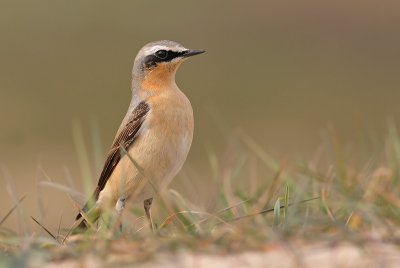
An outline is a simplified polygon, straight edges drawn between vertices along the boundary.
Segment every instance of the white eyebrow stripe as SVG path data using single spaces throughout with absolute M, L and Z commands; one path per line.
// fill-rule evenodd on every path
M 186 50 L 184 47 L 177 47 L 179 46 L 173 47 L 169 47 L 160 45 L 157 45 L 147 48 L 146 47 L 144 51 L 145 55 L 150 55 L 155 53 L 156 51 L 161 50 L 171 50 L 179 52 Z
M 149 47 L 144 50 L 145 54 L 149 55 L 154 53 L 159 50 L 166 50 L 169 48 L 165 46 L 156 45 L 156 46 Z

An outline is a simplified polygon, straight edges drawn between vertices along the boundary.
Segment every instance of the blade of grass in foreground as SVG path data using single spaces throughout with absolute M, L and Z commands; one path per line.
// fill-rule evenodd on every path
M 271 212 L 272 212 L 277 208 L 275 207 L 273 208 L 265 209 L 261 211 L 254 213 L 241 216 L 234 218 L 230 220 L 227 220 L 227 222 L 232 222 L 237 221 L 242 219 L 256 216 L 261 214 L 265 214 Z M 307 199 L 297 202 L 288 204 L 288 207 L 301 204 L 304 203 L 315 200 L 320 199 L 320 197 L 315 197 Z M 280 205 L 279 209 L 284 209 L 285 207 L 285 205 Z
M 275 203 L 273 211 L 274 213 L 273 222 L 273 226 L 276 227 L 279 225 L 281 216 L 281 210 L 280 210 L 282 206 L 280 204 L 280 199 L 279 197 Z
M 16 204 L 10 209 L 2 219 L 0 222 L 0 226 L 2 225 L 18 206 L 26 197 L 26 195 L 24 195 L 24 196 L 20 198 Z
M 289 186 L 287 185 L 286 184 L 285 189 L 284 204 L 283 217 L 286 224 L 287 218 L 287 211 L 289 203 L 289 197 L 290 193 L 289 190 Z
M 60 244 L 60 243 L 54 235 L 44 226 L 32 216 L 31 215 L 31 219 L 37 223 L 41 228 L 53 238 L 56 242 Z
M 92 183 L 91 179 L 93 178 L 91 168 L 88 152 L 84 139 L 81 126 L 78 121 L 73 121 L 73 127 L 72 125 L 73 135 L 74 141 L 79 161 L 80 165 L 81 173 L 83 179 L 83 183 L 85 195 L 86 196 L 90 197 L 93 189 Z

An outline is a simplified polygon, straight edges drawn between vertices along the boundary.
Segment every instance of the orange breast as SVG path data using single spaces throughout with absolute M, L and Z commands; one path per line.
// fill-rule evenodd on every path
M 163 88 L 165 88 L 169 86 L 174 83 L 176 70 L 180 63 L 161 63 L 147 73 L 141 84 L 143 90 L 148 91 L 157 91 Z

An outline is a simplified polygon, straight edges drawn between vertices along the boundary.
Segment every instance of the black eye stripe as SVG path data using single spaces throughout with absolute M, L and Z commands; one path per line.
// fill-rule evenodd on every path
M 144 60 L 144 65 L 146 68 L 150 68 L 155 67 L 158 63 L 163 62 L 168 62 L 184 54 L 184 52 L 180 52 L 168 50 L 167 52 L 167 56 L 166 57 L 161 59 L 161 58 L 156 56 L 155 53 L 159 52 L 158 51 L 153 54 L 146 56 Z
M 184 53 L 184 52 L 168 51 L 168 55 L 167 56 L 164 60 L 165 61 L 170 61 L 175 58 L 183 55 Z

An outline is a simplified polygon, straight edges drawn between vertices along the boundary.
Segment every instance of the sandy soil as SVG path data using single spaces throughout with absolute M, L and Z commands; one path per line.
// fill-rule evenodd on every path
M 280 245 L 268 247 L 263 251 L 250 251 L 233 254 L 220 254 L 198 253 L 186 251 L 182 251 L 173 254 L 169 253 L 160 253 L 148 262 L 140 263 L 133 263 L 129 261 L 129 256 L 115 256 L 110 258 L 106 261 L 102 260 L 97 256 L 86 256 L 85 258 L 76 260 L 67 260 L 60 262 L 48 263 L 47 267 L 52 268 L 75 267 L 138 267 L 144 268 L 157 267 L 167 268 L 178 267 L 195 267 L 197 268 L 206 267 L 279 267 L 283 268 L 290 267 L 322 267 L 326 268 L 341 267 L 361 267 L 365 268 L 374 267 L 381 267 L 394 268 L 400 267 L 400 247 L 392 244 L 376 243 L 370 243 L 363 246 L 362 248 L 356 245 L 347 243 L 341 243 L 334 246 L 320 245 L 307 245 L 296 248 Z

